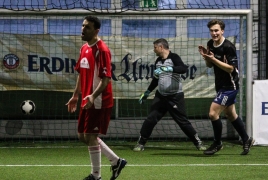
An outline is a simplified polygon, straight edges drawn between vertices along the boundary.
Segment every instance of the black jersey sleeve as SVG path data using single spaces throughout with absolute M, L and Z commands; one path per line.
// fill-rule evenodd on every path
M 151 93 L 158 85 L 158 79 L 154 77 L 151 82 L 148 88 L 148 89 Z
M 238 60 L 236 52 L 236 49 L 234 45 L 230 42 L 231 43 L 228 43 L 226 48 L 226 52 L 225 55 L 226 53 L 226 58 L 228 62 L 228 64 L 233 66 L 238 67 Z
M 184 64 L 182 60 L 179 55 L 178 55 L 174 53 L 172 53 L 171 58 L 174 65 L 173 68 L 173 73 L 183 74 L 187 72 L 188 68 L 188 66 Z
M 224 49 L 225 49 L 225 54 L 228 64 L 233 66 L 238 67 L 238 61 L 236 51 L 235 45 L 233 44 L 229 41 L 227 41 L 226 46 Z
M 153 78 L 148 88 L 148 89 L 151 93 L 158 85 L 158 79 L 154 77 Z M 156 64 L 160 59 L 161 58 L 157 58 L 154 65 L 154 69 L 156 69 Z

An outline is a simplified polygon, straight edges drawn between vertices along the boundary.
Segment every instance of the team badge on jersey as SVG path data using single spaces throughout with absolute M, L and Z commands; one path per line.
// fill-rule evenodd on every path
M 16 69 L 19 65 L 19 58 L 14 54 L 7 54 L 6 56 L 5 54 L 3 61 L 3 65 L 8 69 Z
M 80 65 L 81 68 L 85 68 L 89 69 L 90 68 L 89 65 L 87 58 L 83 58 L 82 60 L 81 58 Z

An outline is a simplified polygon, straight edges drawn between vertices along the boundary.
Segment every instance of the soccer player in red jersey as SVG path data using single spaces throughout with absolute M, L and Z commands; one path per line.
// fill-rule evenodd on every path
M 87 42 L 80 48 L 80 56 L 75 68 L 79 74 L 77 78 L 76 85 L 73 95 L 66 105 L 68 106 L 68 112 L 72 113 L 76 111 L 79 94 L 82 94 L 81 104 L 78 121 L 78 138 L 87 145 L 91 161 L 91 173 L 83 180 L 101 180 L 101 153 L 103 153 L 109 160 L 111 162 L 112 172 L 111 180 L 115 180 L 128 162 L 124 159 L 120 158 L 97 136 L 100 134 L 106 135 L 113 106 L 113 99 L 111 79 L 111 54 L 108 47 L 98 36 L 101 25 L 100 20 L 96 17 L 87 15 L 83 21 L 81 39 Z

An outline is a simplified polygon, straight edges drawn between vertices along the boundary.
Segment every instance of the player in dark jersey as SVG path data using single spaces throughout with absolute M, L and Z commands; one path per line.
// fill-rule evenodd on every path
M 168 43 L 165 39 L 159 39 L 154 42 L 154 51 L 158 57 L 156 60 L 155 65 L 154 77 L 145 93 L 142 94 L 139 100 L 140 104 L 144 102 L 152 91 L 158 86 L 149 114 L 147 118 L 144 122 L 140 131 L 140 137 L 136 146 L 134 147 L 133 151 L 143 151 L 145 145 L 153 130 L 155 126 L 168 111 L 174 120 L 194 144 L 198 150 L 205 150 L 206 148 L 202 143 L 192 125 L 187 118 L 186 114 L 184 98 L 184 94 L 182 90 L 182 86 L 181 79 L 180 75 L 186 73 L 188 69 L 188 66 L 186 66 L 178 55 L 170 51 Z
M 100 20 L 96 17 L 87 15 L 83 21 L 81 39 L 87 42 L 80 48 L 80 56 L 75 68 L 79 74 L 77 79 L 75 91 L 74 91 L 73 95 L 67 104 L 69 112 L 74 112 L 76 109 L 79 95 L 82 95 L 80 110 L 78 121 L 78 136 L 79 140 L 85 143 L 88 147 L 91 163 L 91 173 L 83 180 L 101 180 L 101 153 L 107 157 L 111 164 L 112 175 L 110 180 L 115 180 L 128 162 L 124 159 L 120 158 L 97 136 L 100 134 L 106 134 L 110 120 L 110 117 L 113 105 L 113 100 L 111 78 L 111 54 L 108 46 L 97 36 L 101 26 Z
M 251 147 L 254 143 L 254 139 L 247 134 L 243 122 L 236 112 L 235 106 L 236 98 L 239 88 L 239 79 L 238 62 L 236 53 L 236 49 L 233 43 L 232 43 L 223 36 L 225 26 L 224 22 L 220 20 L 215 19 L 210 21 L 207 25 L 210 31 L 212 39 L 207 42 L 207 48 L 200 46 L 198 47 L 199 51 L 206 63 L 207 67 L 214 67 L 215 79 L 215 87 L 217 94 L 212 103 L 210 107 L 209 114 L 212 123 L 214 134 L 214 142 L 208 149 L 203 152 L 207 155 L 212 155 L 223 148 L 222 141 L 222 123 L 220 119 L 220 114 L 224 112 L 228 120 L 230 120 L 233 126 L 238 133 L 242 139 L 243 143 L 243 151 L 240 155 L 247 155 Z

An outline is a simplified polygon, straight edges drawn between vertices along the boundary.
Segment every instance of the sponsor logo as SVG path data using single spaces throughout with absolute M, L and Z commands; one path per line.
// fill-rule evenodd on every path
M 268 102 L 261 102 L 262 104 L 262 115 L 268 115 Z
M 7 54 L 6 56 L 5 54 L 3 61 L 3 65 L 8 69 L 16 69 L 19 65 L 19 58 L 14 54 Z
M 146 80 L 152 79 L 154 76 L 154 71 L 155 69 L 154 64 L 147 62 L 144 63 L 142 58 L 139 58 L 131 62 L 132 55 L 128 53 L 128 54 L 124 56 L 120 63 L 120 67 L 118 67 L 113 63 L 111 63 L 111 72 L 113 81 L 122 81 L 126 80 L 127 82 L 132 81 L 136 81 L 145 79 Z M 55 74 L 59 72 L 70 73 L 75 73 L 76 60 L 71 58 L 53 57 L 40 57 L 37 55 L 28 55 L 28 72 L 45 72 L 49 74 Z M 195 79 L 195 74 L 197 71 L 197 67 L 193 64 L 186 73 L 180 76 L 183 80 L 187 79 Z M 80 67 L 86 68 L 90 68 L 88 61 L 85 57 L 80 63 Z M 106 69 L 103 69 L 102 73 L 108 73 L 107 66 Z M 119 74 L 115 74 L 116 69 L 122 72 Z
M 80 63 L 80 67 L 83 68 L 89 69 L 90 68 L 89 65 L 87 58 L 82 58 L 84 59 L 81 59 Z
M 76 60 L 74 59 L 65 58 L 63 59 L 59 57 L 50 57 L 52 58 L 46 57 L 40 57 L 37 55 L 28 55 L 28 72 L 47 72 L 48 74 L 52 74 L 60 72 L 70 73 L 74 73 L 75 70 L 74 69 L 76 65 Z
M 223 58 L 219 55 L 215 54 L 214 57 L 218 59 L 219 59 Z

